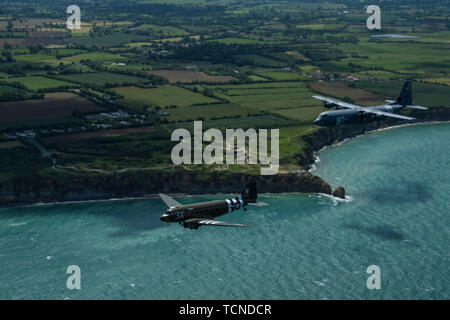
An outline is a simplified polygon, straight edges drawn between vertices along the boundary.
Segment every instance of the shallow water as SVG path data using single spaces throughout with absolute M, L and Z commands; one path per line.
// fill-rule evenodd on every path
M 449 247 L 450 233 L 449 203 L 450 171 L 450 123 L 404 127 L 374 133 L 353 139 L 337 147 L 330 147 L 318 154 L 321 160 L 314 174 L 320 175 L 334 187 L 343 184 L 351 201 L 341 202 L 328 196 L 296 194 L 280 195 L 261 195 L 259 199 L 271 205 L 263 208 L 250 207 L 247 212 L 238 211 L 218 219 L 225 221 L 250 224 L 252 228 L 225 228 L 203 227 L 195 231 L 187 230 L 175 224 L 169 226 L 159 221 L 159 215 L 166 209 L 159 199 L 114 201 L 8 208 L 0 209 L 0 298 L 9 299 L 299 299 L 450 299 Z M 366 285 L 368 265 L 378 265 L 381 269 L 381 290 L 369 290 Z M 68 290 L 66 268 L 70 265 L 78 265 L 81 270 L 81 290 Z M 217 197 L 186 197 L 178 201 L 188 203 L 212 199 Z

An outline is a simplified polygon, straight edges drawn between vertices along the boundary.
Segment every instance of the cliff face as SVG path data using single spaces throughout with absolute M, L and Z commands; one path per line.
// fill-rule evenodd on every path
M 271 176 L 257 176 L 237 173 L 219 172 L 213 172 L 206 175 L 200 171 L 192 171 L 182 170 L 171 173 L 162 172 L 146 173 L 140 172 L 121 174 L 101 175 L 77 177 L 67 177 L 66 181 L 39 177 L 16 179 L 13 192 L 4 186 L 0 186 L 0 205 L 8 205 L 29 203 L 71 201 L 132 197 L 137 197 L 160 193 L 185 193 L 189 194 L 238 193 L 248 181 L 256 181 L 259 193 L 272 192 L 310 192 L 331 194 L 331 187 L 320 178 L 309 174 L 282 174 Z
M 201 171 L 176 170 L 172 172 L 157 172 L 139 171 L 116 174 L 69 175 L 56 177 L 42 177 L 38 175 L 30 175 L 16 178 L 8 184 L 0 184 L 0 205 L 10 205 L 43 202 L 54 202 L 88 200 L 131 197 L 138 197 L 160 193 L 210 194 L 215 193 L 235 193 L 240 192 L 245 184 L 252 179 L 257 183 L 259 192 L 264 193 L 292 192 L 321 193 L 332 194 L 331 186 L 319 177 L 307 173 L 303 174 L 290 173 L 271 176 L 264 176 L 215 171 L 206 173 Z M 351 125 L 336 127 L 322 128 L 302 138 L 308 145 L 305 150 L 305 156 L 298 159 L 298 163 L 305 167 L 310 166 L 314 161 L 314 152 L 325 146 L 330 145 L 341 140 L 381 128 L 404 123 L 389 119 L 384 121 L 371 122 L 361 125 Z M 418 119 L 418 122 L 437 121 L 450 121 L 450 108 L 441 107 L 425 111 L 414 110 L 410 114 Z

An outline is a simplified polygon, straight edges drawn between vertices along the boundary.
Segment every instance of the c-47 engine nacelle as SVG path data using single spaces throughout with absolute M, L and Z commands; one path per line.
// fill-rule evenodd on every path
M 179 224 L 182 224 L 184 228 L 188 228 L 192 230 L 193 229 L 198 229 L 200 225 L 196 222 L 183 222 Z

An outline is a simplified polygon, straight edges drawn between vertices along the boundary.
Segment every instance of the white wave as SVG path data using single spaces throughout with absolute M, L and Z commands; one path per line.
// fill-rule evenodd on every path
M 25 225 L 29 222 L 27 221 L 23 222 L 17 223 L 12 223 L 7 226 L 9 226 L 13 227 Z
M 343 203 L 348 203 L 353 201 L 354 199 L 351 195 L 347 195 L 346 194 L 345 199 L 339 198 L 341 197 L 336 197 L 332 195 L 323 193 L 319 193 L 319 195 L 324 196 L 328 198 L 332 199 L 334 205 L 338 205 L 336 204 L 340 202 Z
M 326 284 L 323 282 L 319 281 L 315 281 L 313 282 L 319 286 L 323 286 Z

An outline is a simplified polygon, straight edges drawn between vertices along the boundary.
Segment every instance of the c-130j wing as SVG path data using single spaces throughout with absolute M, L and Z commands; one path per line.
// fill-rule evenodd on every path
M 196 229 L 201 226 L 216 226 L 239 227 L 249 227 L 249 225 L 224 222 L 213 220 L 217 217 L 234 211 L 244 207 L 244 211 L 247 210 L 246 206 L 250 204 L 252 205 L 263 206 L 268 204 L 257 202 L 257 194 L 256 185 L 253 181 L 252 183 L 247 184 L 241 194 L 234 198 L 223 200 L 212 201 L 192 204 L 187 205 L 183 205 L 167 195 L 160 194 L 161 199 L 163 200 L 168 207 L 167 211 L 160 217 L 160 220 L 166 222 L 177 222 L 184 226 L 185 228 Z

